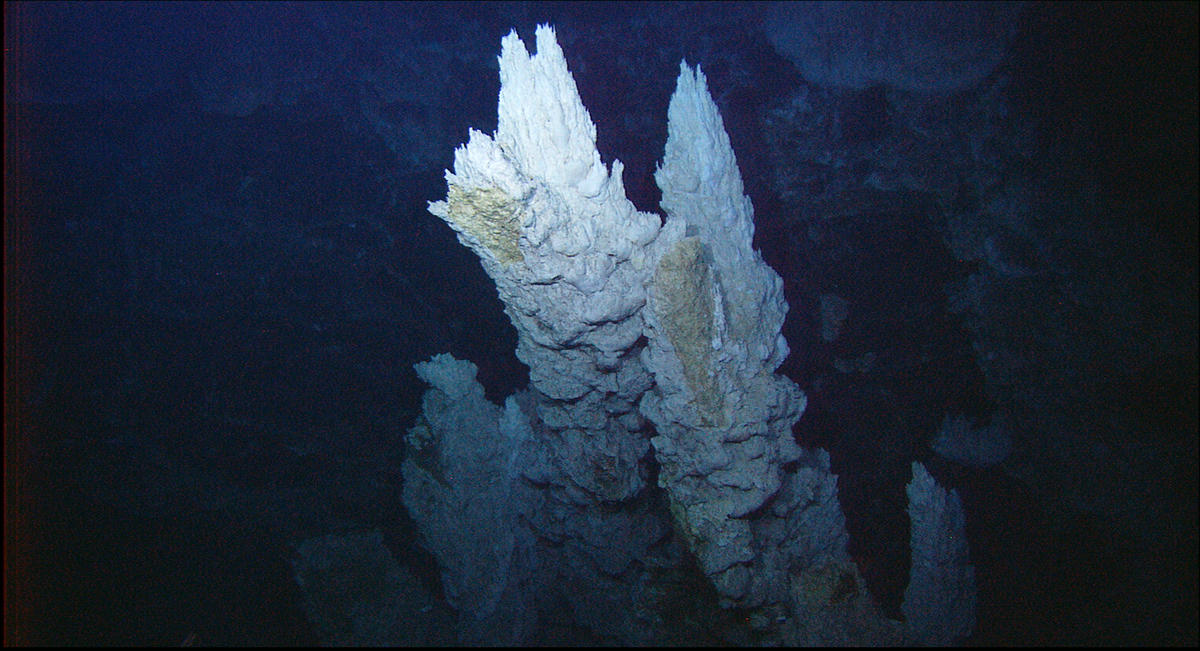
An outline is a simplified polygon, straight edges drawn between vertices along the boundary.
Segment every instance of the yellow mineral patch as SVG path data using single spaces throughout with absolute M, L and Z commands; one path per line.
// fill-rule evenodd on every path
M 447 208 L 449 219 L 464 232 L 476 238 L 504 265 L 523 261 L 523 255 L 517 245 L 520 233 L 522 205 L 499 188 L 491 187 L 467 189 L 451 184 L 448 189 Z
M 854 564 L 849 562 L 832 562 L 820 567 L 806 569 L 798 574 L 793 574 L 790 578 L 792 597 L 798 603 L 810 608 L 821 608 L 847 602 L 856 599 L 859 595 L 862 581 Z
M 715 332 L 711 269 L 703 258 L 703 245 L 698 237 L 688 237 L 679 241 L 661 259 L 655 273 L 656 312 L 683 366 L 685 378 L 694 396 L 694 403 L 706 426 L 725 426 L 724 401 L 712 370 L 712 342 Z

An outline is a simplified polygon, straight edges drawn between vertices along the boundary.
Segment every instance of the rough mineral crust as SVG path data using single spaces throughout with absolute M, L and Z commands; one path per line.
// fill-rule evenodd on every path
M 780 279 L 753 247 L 753 214 L 727 134 L 702 72 L 683 63 L 671 103 L 665 159 L 656 174 L 666 218 L 637 211 L 625 196 L 619 160 L 608 171 L 596 150 L 596 130 L 579 97 L 552 28 L 536 29 L 537 53 L 531 56 L 514 32 L 502 40 L 498 129 L 491 137 L 475 130 L 456 154 L 446 199 L 429 205 L 481 259 L 518 334 L 517 356 L 530 368 L 530 387 L 499 406 L 486 401 L 472 364 L 442 354 L 416 368 L 430 388 L 407 440 L 404 500 L 425 545 L 439 560 L 447 598 L 459 611 L 458 637 L 467 643 L 532 643 L 540 620 L 563 619 L 622 644 L 652 644 L 675 639 L 662 605 L 663 576 L 682 577 L 689 551 L 724 607 L 744 608 L 767 642 L 870 642 L 874 632 L 896 628 L 878 617 L 853 636 L 840 625 L 818 633 L 809 624 L 867 618 L 861 581 L 847 579 L 846 531 L 827 452 L 797 447 L 790 430 L 805 409 L 805 396 L 791 380 L 774 373 L 789 352 L 780 330 L 787 310 Z M 795 586 L 839 580 L 825 602 L 796 598 Z M 828 620 L 831 607 L 845 616 Z
M 449 187 L 447 200 L 430 203 L 430 210 L 457 231 L 460 241 L 478 254 L 485 270 L 493 279 L 518 336 L 517 357 L 529 367 L 537 414 L 551 432 L 577 453 L 563 465 L 583 500 L 619 501 L 634 496 L 645 484 L 643 460 L 649 449 L 644 423 L 636 411 L 637 400 L 653 381 L 635 353 L 643 328 L 640 313 L 653 263 L 669 243 L 660 240 L 660 218 L 637 210 L 626 197 L 621 179 L 622 164 L 614 160 L 611 175 L 599 158 L 594 124 L 583 106 L 552 29 L 543 25 L 536 31 L 537 55 L 530 56 L 515 32 L 502 39 L 498 130 L 492 137 L 472 129 L 469 142 L 456 151 L 454 170 L 445 174 Z
M 911 541 L 912 563 L 909 584 L 905 592 L 902 607 L 909 635 L 922 645 L 945 645 L 954 643 L 971 634 L 975 625 L 976 590 L 974 567 L 970 562 L 962 504 L 955 490 L 947 491 L 939 485 L 919 462 L 913 462 L 913 478 L 907 487 L 911 525 Z

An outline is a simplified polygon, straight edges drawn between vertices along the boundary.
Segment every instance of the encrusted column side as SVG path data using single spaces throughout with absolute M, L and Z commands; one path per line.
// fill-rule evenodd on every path
M 448 541 L 436 552 L 451 583 L 466 585 L 482 572 L 483 594 L 459 600 L 489 614 L 459 623 L 468 640 L 487 626 L 504 623 L 517 641 L 540 614 L 569 604 L 580 623 L 635 644 L 656 640 L 652 568 L 680 568 L 680 540 L 688 546 L 726 605 L 754 609 L 754 620 L 784 630 L 790 605 L 816 603 L 788 593 L 844 571 L 846 534 L 827 454 L 800 450 L 790 430 L 805 408 L 805 396 L 793 382 L 774 373 L 789 351 L 780 331 L 787 308 L 780 279 L 753 247 L 753 213 L 719 114 L 701 73 L 684 66 L 671 101 L 666 156 L 656 175 L 668 219 L 637 211 L 625 196 L 619 160 L 608 171 L 595 148 L 595 132 L 550 27 L 537 28 L 537 54 L 531 56 L 514 32 L 502 40 L 499 127 L 492 137 L 472 129 L 468 143 L 457 148 L 446 199 L 429 205 L 479 257 L 518 332 L 517 356 L 530 367 L 531 391 L 510 398 L 504 409 L 484 404 L 460 364 L 421 366 L 422 377 L 433 385 L 425 411 L 448 414 L 413 428 L 404 501 L 428 535 Z M 505 479 L 474 498 L 458 490 L 454 475 L 438 477 L 445 464 L 421 463 L 451 456 Z M 655 459 L 661 491 L 642 491 Z M 479 534 L 512 525 L 514 533 L 498 535 L 494 548 Z M 508 568 L 502 581 L 487 575 L 486 565 Z M 507 504 L 493 513 L 463 505 L 497 503 Z M 482 413 L 473 421 L 455 421 L 460 409 Z M 451 401 L 463 383 L 473 388 Z M 442 368 L 461 370 L 442 378 Z
M 909 501 L 908 512 L 911 522 L 910 540 L 912 560 L 910 578 L 901 607 L 909 635 L 921 645 L 949 645 L 961 640 L 973 632 L 976 621 L 976 588 L 974 567 L 970 562 L 963 507 L 957 492 L 940 487 L 921 463 L 912 462 L 913 478 L 906 488 Z
M 677 86 L 668 107 L 668 137 L 663 161 L 654 177 L 662 192 L 661 205 L 670 220 L 683 220 L 688 235 L 696 235 L 702 241 L 723 299 L 723 315 L 729 333 L 720 357 L 722 362 L 736 364 L 734 376 L 747 378 L 774 371 L 788 355 L 788 344 L 780 333 L 788 307 L 784 299 L 781 277 L 763 261 L 761 254 L 753 247 L 754 223 L 751 199 L 743 194 L 743 185 L 732 146 L 702 71 L 681 63 Z
M 639 462 L 650 450 L 644 425 L 635 405 L 653 381 L 635 352 L 643 330 L 640 312 L 645 303 L 645 284 L 664 245 L 658 216 L 637 211 L 626 197 L 621 179 L 622 165 L 615 160 L 610 175 L 595 147 L 595 127 L 581 101 L 551 27 L 541 26 L 536 30 L 537 54 L 531 56 L 514 31 L 504 38 L 499 59 L 501 82 L 498 129 L 492 137 L 472 129 L 469 142 L 455 152 L 454 171 L 446 174 L 449 190 L 445 201 L 432 202 L 429 209 L 457 231 L 460 241 L 478 254 L 486 272 L 493 278 L 506 311 L 518 332 L 518 357 L 529 366 L 537 414 L 552 434 L 560 439 L 561 466 L 578 501 L 620 501 L 634 496 L 645 484 L 645 470 Z
M 787 309 L 780 279 L 753 247 L 753 209 L 743 187 L 729 139 L 702 72 L 683 65 L 669 108 L 668 138 L 664 160 L 656 174 L 667 219 L 664 230 L 685 234 L 659 260 L 648 293 L 648 309 L 644 311 L 648 344 L 641 356 L 657 382 L 641 403 L 641 411 L 654 423 L 658 434 L 651 440 L 661 467 L 658 483 L 669 492 L 674 522 L 729 606 L 754 607 L 785 602 L 789 569 L 844 556 L 845 528 L 836 500 L 836 480 L 818 457 L 805 456 L 803 477 L 784 467 L 803 456 L 790 431 L 805 407 L 806 397 L 790 379 L 773 374 L 789 351 L 780 331 Z M 796 526 L 803 522 L 809 523 L 810 531 L 796 531 Z M 812 540 L 811 531 L 819 531 L 820 540 Z M 809 522 L 819 512 L 820 523 Z
M 459 613 L 457 633 L 463 643 L 521 644 L 537 622 L 531 595 L 523 587 L 537 571 L 532 555 L 533 537 L 527 529 L 517 526 L 524 505 L 530 501 L 529 488 L 520 478 L 531 429 L 511 397 L 504 409 L 486 400 L 482 386 L 476 380 L 477 366 L 443 353 L 414 366 L 418 376 L 430 386 L 423 398 L 423 412 L 406 436 L 407 454 L 402 466 L 404 481 L 403 500 L 416 525 L 423 546 L 438 558 L 445 598 Z

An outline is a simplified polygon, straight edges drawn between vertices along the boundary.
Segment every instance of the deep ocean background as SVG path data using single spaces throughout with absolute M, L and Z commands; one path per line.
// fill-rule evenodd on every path
M 470 128 L 495 131 L 499 40 L 513 28 L 530 44 L 536 24 L 551 23 L 597 130 L 602 160 L 621 159 L 628 196 L 640 210 L 658 211 L 653 172 L 666 140 L 666 109 L 681 59 L 701 65 L 723 116 L 756 217 L 756 245 L 785 282 L 791 355 L 781 369 L 809 395 L 796 438 L 830 450 L 855 560 L 884 611 L 897 618 L 909 567 L 904 487 L 915 459 L 963 497 L 979 590 L 978 626 L 969 644 L 1197 644 L 1197 3 L 1050 3 L 1019 6 L 1001 60 L 984 70 L 934 67 L 954 90 L 932 93 L 906 87 L 903 74 L 859 87 L 813 78 L 774 44 L 787 13 L 772 3 L 5 3 L 5 643 L 46 645 L 314 645 L 292 566 L 299 542 L 332 533 L 380 530 L 393 556 L 421 580 L 439 614 L 437 570 L 418 545 L 400 499 L 404 432 L 414 422 L 424 389 L 411 365 L 444 351 L 476 363 L 489 398 L 497 402 L 527 383 L 513 329 L 477 260 L 425 206 L 445 196 L 444 173 Z M 937 457 L 929 445 L 947 413 L 1006 424 L 1014 449 L 1005 463 L 982 469 Z M 834 340 L 822 337 L 821 295 L 848 300 L 850 313 Z M 849 29 L 823 34 L 832 57 L 862 37 Z M 936 58 L 917 35 L 907 47 Z

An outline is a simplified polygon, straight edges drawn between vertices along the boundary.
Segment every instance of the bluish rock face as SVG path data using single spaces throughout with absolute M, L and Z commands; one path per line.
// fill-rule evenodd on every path
M 924 93 L 949 94 L 975 85 L 990 74 L 1002 57 L 1013 34 L 1021 3 L 978 3 L 804 2 L 774 4 L 763 24 L 774 47 L 799 68 L 806 79 L 819 85 L 844 89 L 861 89 L 878 83 L 904 90 Z

